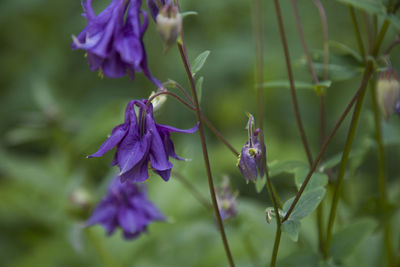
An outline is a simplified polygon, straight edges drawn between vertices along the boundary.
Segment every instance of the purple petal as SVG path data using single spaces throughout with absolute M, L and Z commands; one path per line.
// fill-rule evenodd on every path
M 170 177 L 171 169 L 167 169 L 169 170 L 160 171 L 156 170 L 156 173 L 160 175 L 160 176 L 164 181 L 168 181 Z
M 148 157 L 145 157 L 142 161 L 135 165 L 132 169 L 125 173 L 120 176 L 122 181 L 124 182 L 124 181 L 128 180 L 132 182 L 139 183 L 144 181 L 148 179 L 149 175 L 148 170 L 148 161 L 149 161 Z
M 125 124 L 121 124 L 114 128 L 111 135 L 100 147 L 97 152 L 87 157 L 89 158 L 96 157 L 100 157 L 120 143 L 121 141 L 125 136 L 127 132 L 125 128 Z
M 255 181 L 257 177 L 257 166 L 255 158 L 249 155 L 247 147 L 243 147 L 240 156 L 240 160 L 238 166 L 241 173 L 246 180 L 251 180 Z
M 136 216 L 133 211 L 126 206 L 123 206 L 119 208 L 118 215 L 118 221 L 121 227 L 124 231 L 132 233 L 136 231 L 137 227 L 136 220 Z
M 131 169 L 148 154 L 150 145 L 151 135 L 152 134 L 148 133 L 144 136 L 143 136 L 141 140 L 131 140 L 134 142 L 133 146 L 127 146 L 130 148 L 128 148 L 118 152 L 120 153 L 124 153 L 124 155 L 118 162 L 121 169 L 120 175 L 124 174 L 125 173 Z M 129 144 L 123 143 L 121 144 L 121 148 L 122 150 L 122 145 L 126 146 Z M 124 141 L 129 138 L 127 136 Z
M 156 124 L 157 128 L 160 131 L 167 132 L 171 132 L 188 133 L 192 133 L 196 132 L 199 126 L 199 123 L 197 123 L 193 128 L 187 129 L 181 129 L 177 128 L 167 125 Z

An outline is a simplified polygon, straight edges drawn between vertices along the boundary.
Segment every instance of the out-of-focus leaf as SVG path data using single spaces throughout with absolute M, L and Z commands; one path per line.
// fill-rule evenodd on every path
M 329 41 L 329 45 L 333 48 L 333 50 L 337 52 L 338 54 L 349 55 L 361 63 L 363 62 L 363 60 L 360 54 L 353 49 L 346 45 L 342 43 L 335 41 L 331 40 L 333 41 Z
M 389 15 L 388 18 L 395 29 L 396 29 L 397 33 L 399 33 L 400 31 L 400 18 L 397 16 L 393 15 Z
M 48 137 L 48 133 L 44 129 L 38 128 L 16 128 L 6 133 L 5 138 L 6 142 L 11 145 L 18 145 L 34 141 Z
M 264 188 L 266 182 L 266 178 L 265 176 L 261 179 L 256 179 L 255 186 L 257 193 L 260 193 Z
M 192 62 L 191 68 L 193 76 L 195 76 L 196 73 L 199 72 L 204 65 L 210 53 L 211 52 L 207 50 L 203 52 Z
M 293 220 L 300 220 L 304 218 L 310 214 L 319 204 L 323 198 L 325 194 L 326 190 L 324 188 L 320 187 L 315 189 L 314 189 L 303 193 L 295 207 L 289 218 Z M 283 209 L 286 214 L 288 210 L 294 199 L 294 197 L 285 202 L 283 208 Z
M 332 239 L 332 243 L 331 247 L 330 252 L 332 256 L 336 261 L 340 261 L 344 259 L 350 255 L 363 241 L 368 235 L 368 234 L 372 232 L 377 225 L 376 221 L 370 218 L 365 218 L 351 224 L 342 230 L 334 234 Z
M 307 251 L 301 250 L 293 253 L 289 255 L 278 261 L 277 266 L 292 267 L 320 267 L 318 262 L 319 258 L 318 254 L 312 251 Z
M 336 0 L 342 3 L 347 5 L 351 5 L 358 9 L 359 9 L 373 15 L 376 14 L 386 14 L 386 9 L 382 1 L 378 0 Z
M 272 177 L 282 173 L 295 173 L 296 169 L 299 168 L 303 168 L 308 166 L 306 163 L 297 161 L 287 161 L 283 162 L 271 163 L 269 167 L 270 172 L 270 176 Z
M 342 154 L 343 153 L 339 153 L 335 155 L 326 160 L 320 167 L 319 170 L 320 172 L 324 172 L 325 170 L 330 169 L 336 166 L 341 162 Z M 366 149 L 360 148 L 355 148 L 354 150 L 353 148 L 349 155 L 349 159 L 363 155 L 366 151 Z
M 296 242 L 298 241 L 298 237 L 301 226 L 301 222 L 296 220 L 293 220 L 289 219 L 282 223 L 282 232 L 286 233 L 294 242 Z
M 200 76 L 196 83 L 196 87 L 198 99 L 199 103 L 201 103 L 202 95 L 202 89 L 204 78 L 202 75 L 201 78 Z
M 329 79 L 333 81 L 340 81 L 347 80 L 356 76 L 362 73 L 363 69 L 360 67 L 352 67 L 344 65 L 334 64 L 333 63 L 328 65 L 329 75 Z M 324 70 L 324 64 L 322 63 L 318 63 L 314 62 L 313 65 L 318 75 L 322 75 Z
M 318 172 L 314 172 L 311 177 L 310 180 L 305 189 L 305 191 L 307 191 L 320 187 L 324 187 L 327 185 L 328 181 L 328 177 L 326 174 Z M 309 171 L 309 170 L 308 166 L 307 168 L 297 168 L 295 172 L 295 182 L 298 189 L 299 190 L 301 186 Z

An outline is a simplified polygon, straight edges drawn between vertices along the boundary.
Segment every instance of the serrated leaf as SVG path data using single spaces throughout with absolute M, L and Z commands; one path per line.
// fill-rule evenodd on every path
M 301 222 L 296 220 L 293 220 L 289 219 L 282 223 L 282 232 L 286 233 L 292 240 L 292 241 L 296 242 L 298 241 L 298 237 L 301 226 Z
M 377 0 L 336 0 L 344 4 L 351 5 L 355 8 L 359 9 L 373 15 L 376 14 L 386 14 L 386 9 L 384 5 L 381 1 Z
M 289 218 L 292 220 L 300 220 L 308 216 L 319 204 L 323 198 L 325 194 L 326 190 L 322 187 L 318 187 L 318 188 L 304 192 L 300 198 Z M 285 202 L 283 208 L 283 209 L 285 213 L 286 214 L 288 210 L 294 199 L 294 197 Z
M 315 189 L 319 187 L 324 187 L 327 185 L 328 181 L 328 177 L 326 174 L 318 172 L 314 172 L 312 175 L 310 180 L 305 189 L 305 191 L 307 191 Z M 309 171 L 309 170 L 308 166 L 307 168 L 297 168 L 295 171 L 295 182 L 298 190 L 299 190 L 307 175 Z
M 202 89 L 204 78 L 202 75 L 197 81 L 196 83 L 196 87 L 198 99 L 198 102 L 201 103 L 202 93 Z
M 334 234 L 332 239 L 332 243 L 331 247 L 330 252 L 333 258 L 338 261 L 342 260 L 351 254 L 355 250 L 357 246 L 361 244 L 366 237 L 372 232 L 377 225 L 376 221 L 367 217 L 366 219 L 362 219 L 348 226 L 342 230 Z
M 199 72 L 204 65 L 210 53 L 211 52 L 207 50 L 203 52 L 193 61 L 192 65 L 191 71 L 192 69 L 193 77 L 194 77 L 197 72 Z

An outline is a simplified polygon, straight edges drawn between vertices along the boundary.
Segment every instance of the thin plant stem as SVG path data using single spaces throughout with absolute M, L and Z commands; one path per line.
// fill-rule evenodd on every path
M 303 49 L 304 53 L 305 53 L 309 69 L 313 79 L 314 83 L 314 84 L 318 84 L 319 82 L 316 72 L 313 66 L 311 57 L 305 38 L 299 13 L 297 5 L 297 0 L 291 0 L 292 6 L 294 11 L 296 22 L 297 27 L 299 35 Z
M 328 223 L 327 232 L 327 236 L 324 251 L 324 257 L 327 258 L 329 257 L 330 247 L 332 239 L 333 226 L 335 221 L 336 213 L 345 173 L 346 168 L 348 160 L 355 134 L 362 106 L 366 91 L 367 83 L 373 73 L 374 69 L 373 70 L 374 65 L 372 61 L 368 60 L 363 81 L 366 81 L 365 85 L 362 89 L 355 108 L 350 126 L 349 132 L 346 140 L 345 147 L 343 152 L 339 170 L 338 175 L 338 179 L 335 188 L 332 201 Z M 390 24 L 390 21 L 386 19 L 378 35 L 374 46 L 372 50 L 372 57 L 376 57 L 379 51 L 379 49 Z M 365 80 L 366 76 L 368 78 Z
M 363 80 L 360 87 L 356 92 L 336 123 L 333 129 L 328 136 L 325 141 L 319 152 L 310 169 L 300 188 L 286 214 L 283 220 L 284 221 L 288 220 L 296 205 L 310 180 L 312 175 L 316 169 L 324 154 L 328 146 L 331 141 L 344 120 L 353 106 L 357 100 L 361 91 L 367 86 L 369 77 L 373 74 L 371 73 L 365 73 Z
M 283 23 L 279 2 L 278 0 L 274 0 L 275 9 L 278 22 L 281 39 L 284 51 L 285 59 L 287 70 L 290 86 L 293 105 L 295 113 L 296 120 L 305 152 L 306 152 L 307 159 L 310 164 L 313 162 L 311 152 L 307 140 L 305 132 L 300 114 L 295 88 L 294 79 L 292 71 L 289 52 Z
M 316 5 L 320 15 L 321 19 L 322 26 L 323 32 L 324 46 L 323 44 L 324 50 L 324 71 L 323 76 L 324 80 L 328 80 L 329 62 L 329 44 L 328 29 L 327 18 L 325 10 L 320 0 L 313 0 L 314 4 Z
M 384 231 L 384 238 L 385 250 L 387 257 L 389 266 L 395 266 L 395 261 L 393 253 L 392 241 L 390 223 L 388 219 L 388 214 L 387 185 L 387 181 L 385 152 L 382 135 L 381 124 L 381 116 L 380 116 L 376 98 L 375 81 L 371 79 L 370 84 L 370 92 L 373 111 L 374 115 L 375 129 L 375 135 L 378 151 L 378 158 L 377 162 L 378 170 L 378 185 L 379 191 L 380 205 L 383 217 Z
M 212 206 L 211 204 L 195 187 L 181 174 L 175 171 L 173 171 L 172 174 L 188 191 L 188 192 L 192 194 L 192 195 L 202 206 L 208 210 L 211 208 L 212 210 Z
M 383 56 L 387 56 L 396 45 L 400 44 L 400 39 L 398 35 L 395 39 L 389 46 L 385 51 L 383 54 Z
M 263 102 L 264 104 L 263 88 L 259 86 L 257 88 L 257 119 L 258 127 L 260 130 L 260 142 L 262 154 L 262 161 L 263 165 L 266 175 L 266 187 L 270 195 L 276 216 L 275 215 L 277 226 L 276 235 L 274 244 L 274 248 L 272 254 L 270 264 L 271 267 L 275 267 L 280 242 L 281 232 L 281 221 L 279 215 L 278 195 L 272 184 L 269 174 L 266 151 L 264 151 L 265 144 L 264 141 L 263 118 L 264 109 Z M 254 25 L 255 45 L 256 73 L 256 84 L 262 84 L 264 79 L 263 76 L 263 32 L 262 1 L 260 0 L 253 0 Z
M 224 145 L 226 145 L 229 150 L 238 158 L 239 154 L 235 149 L 226 139 L 215 127 L 203 113 L 201 113 L 201 118 L 206 124 L 209 128 L 217 137 Z M 171 92 L 166 90 L 163 90 L 156 93 L 149 98 L 147 104 L 151 103 L 152 100 L 158 96 L 163 94 L 172 96 L 173 97 L 190 109 L 194 111 L 197 110 L 193 106 L 182 99 L 182 98 L 175 94 Z M 183 87 L 182 88 L 184 91 Z
M 219 230 L 224 247 L 230 266 L 234 266 L 234 263 L 229 246 L 226 236 L 222 220 L 219 211 L 216 198 L 214 185 L 211 170 L 208 154 L 204 131 L 201 118 L 201 113 L 195 84 L 192 72 L 191 71 L 186 51 L 186 47 L 184 41 L 183 30 L 181 36 L 182 44 L 178 43 L 178 47 L 189 81 L 192 90 L 192 94 L 195 105 L 196 111 L 196 117 L 199 124 L 199 130 L 201 142 L 204 161 L 208 180 L 210 195 L 211 195 L 212 203 Z
M 119 266 L 111 256 L 106 249 L 102 241 L 93 231 L 93 229 L 88 228 L 86 231 L 88 238 L 89 239 L 104 265 L 108 267 L 119 267 Z
M 359 51 L 364 62 L 365 62 L 366 58 L 366 55 L 363 43 L 361 36 L 357 19 L 355 12 L 355 11 L 352 5 L 348 5 L 349 10 L 355 33 L 358 47 L 359 49 Z
M 190 109 L 193 110 L 194 110 L 194 107 L 190 104 L 188 103 L 179 96 L 171 92 L 166 90 L 163 90 L 156 93 L 149 98 L 146 104 L 146 105 L 150 105 L 151 101 L 157 97 L 161 95 L 169 95 L 173 97 Z
M 173 80 L 169 80 L 162 85 L 166 86 L 171 85 L 174 87 L 178 88 L 184 95 L 189 102 L 193 105 L 194 105 L 194 103 L 191 97 L 188 92 L 184 89 L 184 87 L 179 84 L 179 83 Z

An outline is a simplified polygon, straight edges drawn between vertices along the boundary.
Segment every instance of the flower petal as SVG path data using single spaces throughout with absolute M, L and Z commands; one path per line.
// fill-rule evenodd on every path
M 121 124 L 114 128 L 111 135 L 100 147 L 97 152 L 87 157 L 89 158 L 96 157 L 100 157 L 113 148 L 118 145 L 125 136 L 127 132 L 125 125 L 126 124 Z

